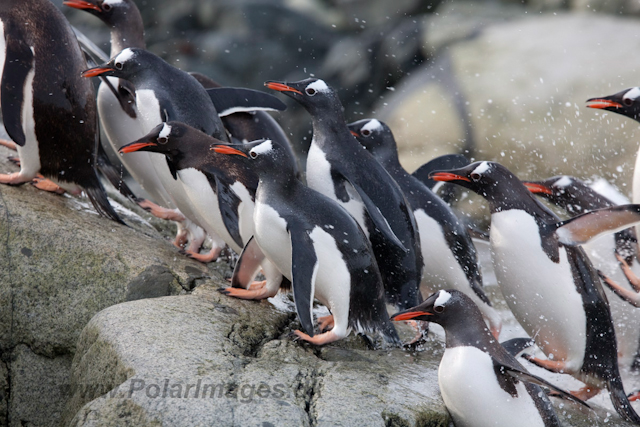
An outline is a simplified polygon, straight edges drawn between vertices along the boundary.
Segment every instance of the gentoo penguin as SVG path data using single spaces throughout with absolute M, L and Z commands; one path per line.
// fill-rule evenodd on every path
M 110 28 L 111 38 L 111 58 L 127 47 L 136 48 L 145 48 L 143 20 L 138 9 L 133 0 L 65 0 L 64 5 L 85 11 L 100 19 Z M 226 102 L 233 108 L 227 110 L 213 100 L 223 123 L 233 142 L 251 141 L 262 138 L 270 139 L 286 147 L 292 159 L 296 159 L 291 144 L 286 135 L 274 119 L 262 109 L 265 105 L 261 102 L 256 103 L 249 108 L 241 108 L 233 99 Z M 130 131 L 130 124 L 124 127 L 123 122 L 135 121 L 135 111 L 133 116 L 127 109 L 128 104 L 135 110 L 135 98 L 130 95 L 135 90 L 128 82 L 111 77 L 113 88 L 117 88 L 118 99 L 112 97 L 115 91 L 103 83 L 98 94 L 98 101 L 101 120 L 110 140 L 116 151 L 123 145 L 142 137 L 145 131 L 132 138 L 128 135 L 119 135 Z M 221 87 L 218 83 L 199 73 L 190 73 L 207 89 Z M 143 178 L 144 170 L 137 171 L 142 166 L 130 165 L 127 169 Z M 145 152 L 127 157 L 130 164 L 138 157 L 147 155 Z M 218 100 L 222 99 L 219 94 L 213 96 Z M 296 161 L 296 172 L 300 172 Z M 247 96 L 244 91 L 241 96 Z M 250 102 L 256 102 L 253 97 Z
M 480 309 L 488 323 L 493 334 L 498 338 L 502 323 L 500 316 L 492 306 L 483 289 L 482 277 L 474 245 L 464 226 L 458 219 L 449 206 L 422 183 L 404 169 L 399 162 L 396 142 L 391 130 L 386 124 L 375 119 L 364 119 L 347 125 L 358 140 L 382 165 L 401 188 L 412 209 L 419 231 L 422 256 L 424 263 L 421 285 L 423 295 L 428 295 L 441 288 L 452 288 L 460 290 L 469 296 Z
M 546 388 L 571 400 L 588 405 L 537 376 L 531 374 L 497 342 L 485 325 L 477 306 L 464 294 L 455 290 L 440 290 L 418 306 L 392 316 L 390 320 L 423 320 L 438 323 L 444 328 L 446 336 L 446 348 L 438 368 L 438 383 L 443 400 L 456 426 L 492 427 L 533 426 L 548 427 L 561 425 L 547 396 L 540 387 Z
M 229 247 L 239 254 L 244 246 L 253 235 L 253 216 L 255 192 L 258 184 L 258 177 L 251 169 L 238 167 L 237 162 L 228 156 L 215 153 L 210 148 L 223 142 L 185 124 L 177 122 L 167 122 L 159 125 L 143 138 L 119 148 L 121 153 L 130 153 L 142 151 L 166 155 L 166 161 L 172 174 L 178 179 L 197 212 L 201 213 L 201 224 L 208 233 L 220 236 Z
M 604 281 L 611 289 L 605 288 L 614 320 L 620 363 L 631 364 L 637 353 L 640 336 L 640 311 L 627 303 L 627 300 L 640 304 L 640 296 L 634 288 L 623 285 L 626 281 L 625 273 L 631 278 L 640 273 L 640 264 L 637 260 L 637 241 L 634 228 L 631 227 L 611 235 L 602 236 L 586 243 L 583 247 L 593 264 L 602 274 Z M 592 210 L 629 203 L 624 196 L 605 186 L 602 179 L 592 183 L 593 187 L 576 178 L 564 175 L 533 182 L 524 182 L 525 186 L 533 193 L 543 197 L 573 215 L 581 214 Z M 607 189 L 609 193 L 601 194 L 602 189 Z M 623 263 L 624 273 L 618 262 Z M 615 296 L 613 292 L 622 297 Z
M 587 386 L 572 394 L 584 400 L 596 395 L 604 386 L 608 388 L 614 407 L 624 419 L 640 424 L 640 419 L 631 406 L 624 391 L 618 368 L 616 339 L 609 306 L 597 273 L 580 245 L 603 232 L 627 227 L 640 219 L 640 205 L 628 205 L 592 211 L 562 222 L 552 212 L 542 205 L 520 180 L 503 166 L 498 163 L 483 161 L 455 170 L 431 173 L 431 177 L 437 181 L 456 183 L 477 193 L 487 199 L 491 213 L 490 245 L 495 274 L 505 299 L 516 318 L 548 358 L 542 359 L 529 356 L 528 360 L 548 370 L 567 373 L 584 382 Z
M 309 186 L 339 203 L 354 217 L 370 240 L 382 275 L 389 302 L 403 309 L 417 305 L 419 301 L 419 292 L 423 263 L 418 232 L 413 215 L 400 188 L 381 165 L 362 147 L 350 132 L 343 116 L 341 103 L 336 94 L 323 80 L 312 78 L 293 83 L 265 82 L 268 88 L 284 93 L 300 103 L 310 113 L 313 124 L 313 136 L 307 159 L 307 182 Z
M 259 177 L 254 214 L 255 236 L 246 246 L 236 267 L 235 276 L 252 265 L 245 265 L 245 253 L 251 252 L 251 259 L 261 256 L 268 258 L 281 274 L 291 281 L 297 314 L 305 332 L 294 331 L 299 338 L 317 345 L 321 345 L 346 337 L 351 329 L 361 332 L 380 332 L 387 341 L 397 344 L 399 339 L 387 315 L 382 281 L 370 243 L 354 219 L 334 201 L 303 185 L 296 177 L 283 148 L 268 140 L 239 145 L 217 145 L 212 148 L 217 153 L 229 155 L 239 166 L 252 169 Z M 332 311 L 333 327 L 330 331 L 314 335 L 312 311 L 314 297 Z M 224 293 L 240 296 L 249 293 L 260 293 L 263 298 L 275 295 L 279 286 L 276 282 L 275 286 L 265 285 L 261 291 L 227 288 Z
M 122 221 L 109 203 L 104 189 L 96 173 L 97 127 L 94 95 L 92 85 L 80 77 L 81 70 L 87 66 L 72 29 L 60 11 L 47 0 L 5 0 L 0 7 L 0 97 L 3 120 L 6 131 L 16 144 L 20 162 L 20 172 L 0 175 L 0 183 L 17 185 L 31 180 L 39 173 L 71 193 L 77 194 L 84 190 L 99 213 L 118 222 Z
M 588 99 L 586 102 L 588 103 L 587 107 L 597 109 L 613 112 L 630 118 L 640 123 L 640 87 L 633 87 L 609 96 Z M 632 203 L 640 203 L 640 148 L 636 156 L 632 184 Z M 640 227 L 636 226 L 636 235 L 640 234 Z
M 441 170 L 446 170 L 460 168 L 470 164 L 470 160 L 465 156 L 461 154 L 446 154 L 435 158 L 424 164 L 414 171 L 412 175 L 434 192 L 438 194 L 447 204 L 450 204 L 459 197 L 460 187 L 441 182 L 439 183 L 434 181 L 428 177 L 432 171 Z

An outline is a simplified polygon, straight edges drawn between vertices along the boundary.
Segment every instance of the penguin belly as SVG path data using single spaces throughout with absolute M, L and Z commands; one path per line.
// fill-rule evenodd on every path
M 122 146 L 135 141 L 145 135 L 139 118 L 133 119 L 123 111 L 116 97 L 105 83 L 101 83 L 98 90 L 97 104 L 100 121 L 109 142 L 116 154 Z M 175 208 L 166 192 L 161 186 L 154 168 L 147 152 L 140 151 L 120 156 L 120 160 L 131 175 L 149 195 L 153 201 L 165 207 L 173 209 Z M 107 77 L 113 86 L 117 89 L 119 79 L 112 77 Z M 134 107 L 138 117 L 140 112 Z
M 521 210 L 513 209 L 492 214 L 490 240 L 494 270 L 505 299 L 516 318 L 528 334 L 533 338 L 549 359 L 565 361 L 568 373 L 577 373 L 582 366 L 586 344 L 586 317 L 581 296 L 576 287 L 564 247 L 559 247 L 560 263 L 554 263 L 543 250 L 538 226 L 532 216 Z
M 247 242 L 254 234 L 254 222 L 253 217 L 255 206 L 254 198 L 245 185 L 240 182 L 236 182 L 229 187 L 237 196 L 240 200 L 237 210 L 239 223 L 238 226 L 240 236 L 243 242 Z
M 367 237 L 370 238 L 370 234 L 365 221 L 365 207 L 360 197 L 355 190 L 352 185 L 347 182 L 344 183 L 349 199 L 346 203 L 336 196 L 335 187 L 331 172 L 331 165 L 327 159 L 325 153 L 319 148 L 317 144 L 312 143 L 308 153 L 307 164 L 312 166 L 307 168 L 307 183 L 309 187 L 334 200 L 347 210 L 352 217 L 356 220 Z
M 440 390 L 445 404 L 454 421 L 455 427 L 511 427 L 515 426 L 524 427 L 544 427 L 545 423 L 537 409 L 535 403 L 521 381 L 516 384 L 517 397 L 512 396 L 501 388 L 496 377 L 491 357 L 486 353 L 475 347 L 467 346 L 460 346 L 446 349 L 439 366 L 438 379 Z
M 224 223 L 218 202 L 218 196 L 213 190 L 209 181 L 203 173 L 193 168 L 178 170 L 177 174 L 184 188 L 186 194 L 192 204 L 193 211 L 199 222 L 209 235 L 217 235 L 239 255 L 242 250 L 229 233 Z
M 629 366 L 632 362 L 638 348 L 638 343 L 640 339 L 640 310 L 623 300 L 611 291 L 608 287 L 603 286 L 608 299 L 614 326 L 621 366 Z M 582 246 L 595 267 L 620 285 L 628 289 L 631 288 L 614 255 L 615 247 L 615 237 L 609 234 L 597 238 Z M 640 277 L 640 265 L 636 258 L 630 266 L 634 273 Z
M 422 254 L 424 263 L 422 280 L 420 286 L 423 295 L 429 295 L 439 290 L 452 288 L 461 291 L 471 298 L 481 311 L 485 319 L 489 319 L 492 324 L 500 324 L 500 316 L 494 308 L 482 301 L 470 286 L 468 278 L 453 253 L 446 239 L 442 228 L 438 222 L 426 214 L 424 210 L 420 209 L 413 212 L 419 231 Z
M 291 271 L 292 257 L 291 242 L 287 228 L 287 222 L 279 215 L 277 211 L 267 204 L 256 201 L 254 213 L 255 238 L 258 245 L 262 250 L 265 255 L 282 274 L 284 276 L 291 280 Z
M 35 124 L 33 102 L 33 83 L 36 71 L 34 67 L 28 72 L 24 87 L 22 113 L 22 127 L 25 137 L 25 142 L 24 146 L 16 145 L 17 150 L 20 161 L 21 174 L 27 177 L 35 177 L 40 170 L 41 165 L 38 142 L 35 130 Z M 2 74 L 0 70 L 0 82 L 2 79 Z M 68 183 L 77 188 L 72 183 Z

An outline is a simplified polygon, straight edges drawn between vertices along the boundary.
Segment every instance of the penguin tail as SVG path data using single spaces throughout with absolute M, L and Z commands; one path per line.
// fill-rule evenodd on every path
M 83 188 L 97 212 L 101 215 L 123 225 L 127 225 L 120 217 L 111 205 L 109 201 L 105 190 L 96 174 L 95 179 L 91 184 Z
M 611 400 L 618 414 L 624 419 L 637 425 L 640 425 L 640 417 L 634 410 L 625 392 L 619 375 L 611 378 L 607 381 L 607 387 L 610 393 Z
M 112 185 L 116 189 L 125 197 L 136 203 L 137 203 L 139 199 L 128 186 L 122 178 L 121 171 L 116 166 L 112 164 L 104 149 L 100 143 L 98 149 L 97 164 L 97 168 L 101 175 L 103 175 Z

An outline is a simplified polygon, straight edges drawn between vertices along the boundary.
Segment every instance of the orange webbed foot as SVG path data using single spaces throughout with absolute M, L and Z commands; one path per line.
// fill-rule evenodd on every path
M 305 333 L 299 330 L 294 330 L 293 332 L 298 338 L 313 344 L 318 345 L 322 345 L 336 341 L 340 339 L 340 337 L 332 331 L 327 332 L 316 335 L 312 337 Z
M 33 186 L 41 190 L 57 194 L 64 194 L 65 190 L 56 184 L 52 181 L 41 176 L 36 176 L 32 181 Z
M 0 183 L 10 185 L 20 185 L 32 181 L 32 177 L 26 177 L 18 172 L 6 174 L 0 174 Z
M 222 251 L 222 248 L 215 248 L 204 254 L 199 253 L 186 250 L 184 253 L 190 258 L 203 263 L 207 263 L 211 262 L 216 261 Z
M 219 292 L 225 295 L 237 298 L 249 300 L 259 300 L 269 298 L 275 295 L 271 295 L 265 285 L 265 287 L 259 289 L 253 290 L 237 288 L 230 287 L 226 288 L 222 288 L 218 289 Z
M 323 316 L 318 318 L 318 322 L 319 328 L 322 331 L 333 329 L 334 325 L 334 320 L 333 315 L 329 315 L 327 316 Z
M 14 151 L 17 151 L 17 144 L 14 142 L 9 140 L 1 139 L 0 140 L 0 146 L 4 146 Z

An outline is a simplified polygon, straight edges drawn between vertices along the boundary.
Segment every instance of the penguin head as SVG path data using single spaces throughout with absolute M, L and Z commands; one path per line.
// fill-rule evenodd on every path
M 261 179 L 268 176 L 280 176 L 289 179 L 296 174 L 284 148 L 271 140 L 267 139 L 262 139 L 243 144 L 220 144 L 211 147 L 211 150 L 219 154 L 232 156 L 237 161 L 243 163 L 252 169 Z
M 444 171 L 434 171 L 429 174 L 429 178 L 435 181 L 455 183 L 477 193 L 488 201 L 492 212 L 504 210 L 532 201 L 536 204 L 542 206 L 518 178 L 505 167 L 499 163 L 486 161 L 479 161 L 459 169 Z
M 64 0 L 63 4 L 72 8 L 83 10 L 101 19 L 106 24 L 113 27 L 122 21 L 126 22 L 128 15 L 135 14 L 139 15 L 139 12 L 132 0 Z
M 390 320 L 394 321 L 411 320 L 419 320 L 438 323 L 446 328 L 446 325 L 458 318 L 465 317 L 469 308 L 475 305 L 466 295 L 456 290 L 448 289 L 450 290 L 441 290 L 433 294 L 422 303 L 417 306 L 391 316 Z
M 366 148 L 377 160 L 384 161 L 397 156 L 397 146 L 390 128 L 384 123 L 375 119 L 364 119 L 348 124 L 348 128 L 362 146 Z
M 176 160 L 181 154 L 181 147 L 184 146 L 183 137 L 191 131 L 198 132 L 197 130 L 179 122 L 165 122 L 157 126 L 146 135 L 138 140 L 123 146 L 119 150 L 120 153 L 129 153 L 139 151 L 144 151 L 164 154 L 170 159 Z
M 145 71 L 153 68 L 156 62 L 155 59 L 162 61 L 153 54 L 141 48 L 126 48 L 116 55 L 107 63 L 97 67 L 86 70 L 82 73 L 82 77 L 108 76 L 112 76 L 131 81 L 141 74 Z
M 309 78 L 301 81 L 291 83 L 285 82 L 269 81 L 265 82 L 265 86 L 270 89 L 278 91 L 292 98 L 298 102 L 311 113 L 318 111 L 336 110 L 342 114 L 342 105 L 334 89 L 327 85 L 323 80 L 314 78 Z
M 542 181 L 525 181 L 523 183 L 531 192 L 544 198 L 566 210 L 572 214 L 580 214 L 588 210 L 596 209 L 611 205 L 608 200 L 594 191 L 584 182 L 576 178 L 564 175 L 552 177 Z
M 640 87 L 633 87 L 609 96 L 587 99 L 587 107 L 609 111 L 623 115 L 640 122 Z

